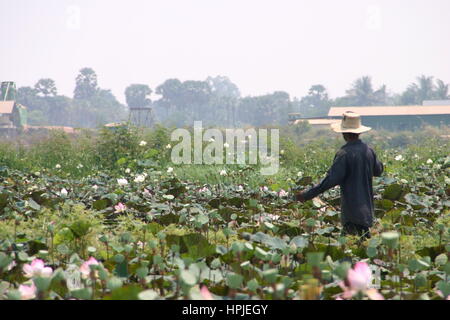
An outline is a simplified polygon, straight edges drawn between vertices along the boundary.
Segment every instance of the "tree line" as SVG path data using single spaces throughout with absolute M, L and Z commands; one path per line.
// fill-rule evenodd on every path
M 147 84 L 131 84 L 125 89 L 126 105 L 121 104 L 111 92 L 98 86 L 97 75 L 92 68 L 82 68 L 76 78 L 73 98 L 58 94 L 55 80 L 45 78 L 41 79 L 32 87 L 20 87 L 17 92 L 17 101 L 28 108 L 28 122 L 32 125 L 53 125 L 92 128 L 112 122 L 124 121 L 128 119 L 129 108 L 138 107 L 147 107 L 151 108 L 156 121 L 165 125 L 184 126 L 191 126 L 194 120 L 202 120 L 205 126 L 242 126 L 279 125 L 286 124 L 288 120 L 288 113 L 296 112 L 306 117 L 325 116 L 331 106 L 417 105 L 421 105 L 424 100 L 449 99 L 448 84 L 431 76 L 421 75 L 401 93 L 392 93 L 383 85 L 375 89 L 370 76 L 364 76 L 355 80 L 344 96 L 333 99 L 329 97 L 326 87 L 321 84 L 312 85 L 306 95 L 300 98 L 292 97 L 285 91 L 277 91 L 264 95 L 243 97 L 238 87 L 228 78 L 224 76 L 208 77 L 205 81 L 168 79 L 152 90 Z

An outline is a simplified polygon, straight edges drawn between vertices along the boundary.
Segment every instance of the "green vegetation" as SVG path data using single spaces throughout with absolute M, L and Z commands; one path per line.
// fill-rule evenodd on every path
M 450 177 L 449 141 L 439 136 L 448 134 L 448 129 L 425 129 L 420 132 L 372 132 L 362 138 L 374 147 L 387 169 L 383 177 L 374 179 L 376 222 L 372 229 L 372 238 L 365 241 L 340 235 L 338 189 L 329 190 L 318 199 L 302 204 L 292 200 L 293 192 L 321 179 L 328 168 L 338 147 L 343 144 L 341 138 L 326 131 L 307 128 L 299 138 L 294 127 L 281 128 L 281 169 L 275 176 L 260 176 L 258 166 L 241 165 L 204 166 L 176 166 L 170 163 L 170 129 L 160 127 L 147 132 L 125 129 L 81 132 L 77 137 L 54 132 L 48 136 L 18 137 L 16 141 L 3 141 L 0 147 L 0 299 L 194 299 L 221 298 L 302 299 L 441 299 L 450 296 Z M 368 265 L 373 269 L 373 275 L 367 274 Z
M 330 97 L 325 86 L 321 84 L 313 84 L 306 95 L 300 98 L 292 97 L 286 92 L 280 91 L 258 96 L 241 96 L 238 86 L 225 76 L 209 77 L 203 81 L 168 79 L 156 87 L 154 91 L 147 84 L 131 84 L 124 90 L 126 103 L 128 107 L 152 107 L 156 122 L 169 126 L 191 126 L 194 120 L 201 120 L 207 126 L 218 126 L 237 127 L 271 125 L 286 125 L 288 120 L 288 113 L 299 112 L 304 117 L 318 117 L 327 115 L 330 106 L 417 105 L 421 105 L 424 100 L 449 99 L 448 84 L 441 80 L 422 75 L 402 93 L 392 93 L 383 85 L 375 90 L 370 76 L 364 76 L 355 80 L 344 96 L 334 98 Z M 20 87 L 17 92 L 17 101 L 27 107 L 30 125 L 47 125 L 70 126 L 80 128 L 93 128 L 107 123 L 123 121 L 128 119 L 127 107 L 119 102 L 110 90 L 101 89 L 98 84 L 97 75 L 92 68 L 82 68 L 77 76 L 73 98 L 59 95 L 55 83 L 52 79 L 40 79 L 33 87 Z M 153 92 L 157 96 L 151 96 Z

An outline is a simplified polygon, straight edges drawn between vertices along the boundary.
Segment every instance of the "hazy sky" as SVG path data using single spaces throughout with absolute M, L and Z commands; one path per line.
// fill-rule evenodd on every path
M 146 83 L 153 89 L 168 78 L 203 80 L 208 76 L 225 75 L 238 85 L 244 95 L 257 95 L 283 90 L 294 96 L 304 96 L 312 84 L 322 83 L 327 87 L 332 97 L 343 95 L 354 79 L 363 75 L 371 75 L 376 86 L 385 83 L 391 91 L 401 91 L 420 74 L 431 75 L 450 83 L 450 0 L 391 0 L 387 1 L 345 0 L 311 1 L 289 0 L 128 0 L 124 1 L 90 0 L 0 0 L 0 80 L 13 80 L 20 86 L 32 86 L 42 77 L 55 79 L 59 93 L 72 96 L 76 75 L 81 67 L 92 67 L 97 73 L 100 87 L 111 90 L 120 101 L 124 101 L 124 90 L 130 83 Z

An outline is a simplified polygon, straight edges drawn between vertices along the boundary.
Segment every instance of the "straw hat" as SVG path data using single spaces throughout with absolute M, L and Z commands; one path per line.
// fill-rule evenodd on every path
M 332 129 L 336 132 L 341 133 L 357 133 L 357 134 L 365 132 L 371 130 L 371 127 L 369 127 L 361 125 L 361 119 L 360 115 L 351 111 L 348 111 L 343 114 L 343 118 L 341 122 L 337 123 L 331 124 Z

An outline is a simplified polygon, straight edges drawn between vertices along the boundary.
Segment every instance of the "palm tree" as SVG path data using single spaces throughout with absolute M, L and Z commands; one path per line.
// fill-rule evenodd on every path
M 418 97 L 418 92 L 419 88 L 417 84 L 415 83 L 411 83 L 403 93 L 402 93 L 400 101 L 402 105 L 415 105 L 419 104 Z
M 433 88 L 434 90 L 433 78 L 432 76 L 428 77 L 424 76 L 426 75 L 420 75 L 422 76 L 418 77 L 417 76 L 418 88 L 417 94 L 418 102 L 421 103 L 425 100 L 429 100 L 433 98 Z
M 373 89 L 370 76 L 364 76 L 357 79 L 353 84 L 351 89 L 346 92 L 352 98 L 354 105 L 371 105 L 373 98 Z
M 387 103 L 388 95 L 386 91 L 386 85 L 383 84 L 378 90 L 373 93 L 374 99 L 375 104 L 380 105 L 384 105 Z
M 449 99 L 448 91 L 449 89 L 449 85 L 444 83 L 442 80 L 438 79 L 437 78 L 436 83 L 437 83 L 435 91 L 435 95 L 436 99 L 443 99 L 441 100 Z

